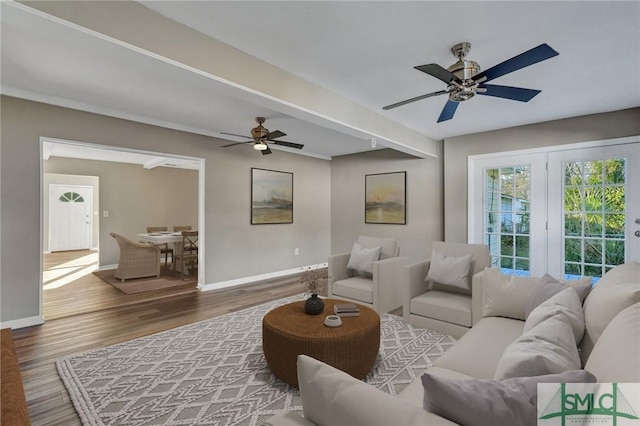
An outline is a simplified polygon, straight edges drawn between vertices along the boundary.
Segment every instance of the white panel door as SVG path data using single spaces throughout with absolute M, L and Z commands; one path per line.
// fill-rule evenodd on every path
M 93 188 L 89 186 L 50 185 L 49 210 L 49 251 L 58 251 L 87 249 L 91 248 L 92 232 L 92 196 Z
M 548 243 L 549 257 L 549 273 L 554 276 L 572 276 L 587 275 L 599 277 L 616 265 L 633 260 L 640 261 L 640 143 L 624 144 L 555 152 L 549 154 L 549 239 Z

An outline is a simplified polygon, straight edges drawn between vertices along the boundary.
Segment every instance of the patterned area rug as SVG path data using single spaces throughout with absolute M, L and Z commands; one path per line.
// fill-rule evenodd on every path
M 264 314 L 275 307 L 302 298 L 298 296 L 284 299 L 93 351 L 64 358 L 57 361 L 58 372 L 69 392 L 75 407 L 84 425 L 259 425 L 280 410 L 302 412 L 299 391 L 275 378 L 270 372 L 263 357 L 261 343 L 261 325 Z M 417 377 L 454 343 L 454 339 L 438 332 L 416 328 L 405 324 L 400 317 L 385 314 L 381 316 L 381 348 L 374 368 L 365 381 L 390 394 L 395 394 L 401 391 Z

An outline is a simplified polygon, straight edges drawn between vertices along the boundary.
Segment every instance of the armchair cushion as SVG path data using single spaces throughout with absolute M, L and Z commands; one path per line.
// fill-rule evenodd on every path
M 347 266 L 348 269 L 352 269 L 359 272 L 361 274 L 372 274 L 373 262 L 377 261 L 379 260 L 382 248 L 381 246 L 371 248 L 363 247 L 356 241 L 353 246 Z
M 472 317 L 471 312 L 472 302 L 471 298 L 465 295 L 454 293 L 435 290 L 429 291 L 411 299 L 411 314 L 432 318 L 436 318 L 443 321 L 467 327 L 472 327 Z
M 363 247 L 370 248 L 381 247 L 380 259 L 385 259 L 398 256 L 399 254 L 397 238 L 374 237 L 364 236 L 359 236 L 357 240 L 358 244 Z
M 454 256 L 449 256 L 434 249 L 431 256 L 431 262 L 428 274 L 426 278 L 431 281 L 443 285 L 451 286 L 466 289 L 470 289 L 469 274 L 470 276 L 472 258 L 471 254 L 458 257 Z
M 371 278 L 356 276 L 335 282 L 333 285 L 333 294 L 344 297 L 361 301 L 367 303 L 373 303 L 373 282 Z

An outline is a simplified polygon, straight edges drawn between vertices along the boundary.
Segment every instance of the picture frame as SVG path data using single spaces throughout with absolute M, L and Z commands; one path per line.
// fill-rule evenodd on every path
M 365 175 L 365 223 L 372 224 L 395 224 L 406 225 L 406 171 L 396 172 Z
M 257 168 L 251 168 L 251 225 L 278 224 L 289 224 L 293 223 L 293 173 Z

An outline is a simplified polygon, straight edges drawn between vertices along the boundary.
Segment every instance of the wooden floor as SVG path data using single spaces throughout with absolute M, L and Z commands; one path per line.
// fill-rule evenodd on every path
M 80 421 L 67 392 L 56 371 L 55 362 L 58 358 L 71 354 L 96 349 L 217 316 L 281 298 L 304 293 L 304 289 L 298 275 L 269 280 L 255 284 L 207 292 L 165 289 L 161 291 L 126 295 L 89 273 L 81 274 L 89 269 L 91 252 L 66 252 L 45 256 L 45 270 L 59 270 L 60 280 L 45 279 L 43 311 L 46 321 L 43 325 L 13 330 L 15 346 L 23 378 L 30 418 L 33 425 L 81 425 Z M 76 271 L 61 271 L 65 268 L 76 268 Z M 319 294 L 327 294 L 325 286 Z

